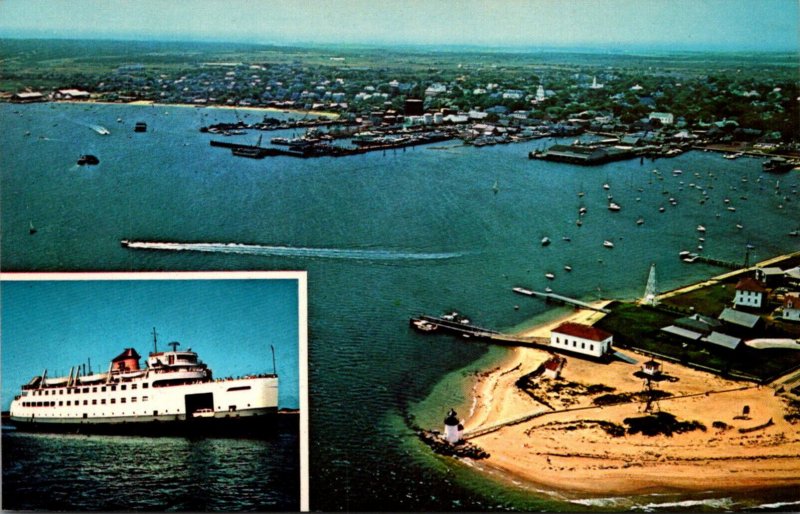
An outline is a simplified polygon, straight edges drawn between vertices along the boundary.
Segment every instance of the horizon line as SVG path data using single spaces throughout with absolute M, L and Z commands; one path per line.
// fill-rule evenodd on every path
M 94 41 L 191 44 L 221 44 L 278 47 L 342 49 L 416 49 L 446 53 L 461 50 L 465 50 L 490 53 L 501 51 L 512 53 L 572 52 L 579 53 L 600 53 L 621 55 L 653 52 L 665 55 L 683 53 L 705 53 L 728 54 L 754 53 L 763 54 L 800 54 L 800 47 L 784 48 L 728 47 L 724 45 L 681 46 L 677 43 L 620 43 L 545 43 L 539 44 L 503 43 L 489 44 L 442 42 L 438 43 L 430 42 L 355 41 L 345 42 L 264 40 L 260 41 L 250 41 L 220 37 L 202 38 L 190 35 L 145 37 L 132 35 L 116 35 L 112 36 L 92 35 L 81 36 L 77 35 L 49 34 L 41 35 L 33 33 L 23 34 L 6 33 L 0 32 L 0 39 L 54 41 Z

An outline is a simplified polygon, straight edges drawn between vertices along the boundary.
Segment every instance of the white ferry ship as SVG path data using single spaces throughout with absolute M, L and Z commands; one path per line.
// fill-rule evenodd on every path
M 136 432 L 171 433 L 173 428 L 201 428 L 211 426 L 260 426 L 278 410 L 278 376 L 274 373 L 247 376 L 235 379 L 212 379 L 212 372 L 190 348 L 183 351 L 178 350 L 179 342 L 172 342 L 172 351 L 150 352 L 144 369 L 139 367 L 140 355 L 131 347 L 112 359 L 107 373 L 81 374 L 81 366 L 71 368 L 67 377 L 49 378 L 46 370 L 22 386 L 22 391 L 11 403 L 9 421 L 19 429 L 41 431 L 100 432 Z

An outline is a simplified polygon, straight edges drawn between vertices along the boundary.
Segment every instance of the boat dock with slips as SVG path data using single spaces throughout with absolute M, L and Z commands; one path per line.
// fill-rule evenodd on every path
M 579 300 L 549 292 L 541 292 L 527 289 L 520 287 L 514 287 L 513 291 L 518 294 L 529 296 L 542 298 L 546 301 L 573 305 L 585 309 L 589 309 L 607 314 L 611 312 L 608 309 L 596 307 L 588 303 Z

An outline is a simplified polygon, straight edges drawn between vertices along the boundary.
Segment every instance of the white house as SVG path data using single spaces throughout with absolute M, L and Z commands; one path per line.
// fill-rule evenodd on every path
M 552 347 L 594 357 L 600 357 L 612 351 L 612 345 L 613 335 L 600 329 L 593 327 L 572 322 L 566 322 L 551 331 L 550 344 Z
M 76 89 L 60 89 L 54 94 L 55 98 L 60 99 L 87 99 L 90 97 L 90 93 L 88 92 Z
M 762 283 L 750 277 L 746 277 L 737 282 L 734 303 L 735 308 L 742 307 L 761 308 L 767 290 Z
M 664 125 L 672 125 L 674 122 L 674 115 L 670 113 L 653 112 L 649 114 L 648 120 L 657 119 Z
M 554 379 L 558 379 L 562 370 L 566 363 L 566 358 L 561 357 L 557 356 L 553 356 L 543 363 L 543 375 L 548 378 Z
M 800 321 L 800 293 L 790 293 L 785 296 L 781 318 L 785 320 L 794 321 Z

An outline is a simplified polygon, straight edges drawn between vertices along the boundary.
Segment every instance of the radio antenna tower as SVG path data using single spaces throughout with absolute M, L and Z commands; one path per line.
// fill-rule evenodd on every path
M 649 275 L 643 299 L 641 304 L 655 306 L 658 304 L 657 297 L 657 288 L 656 275 L 655 264 L 652 264 L 651 266 Z

